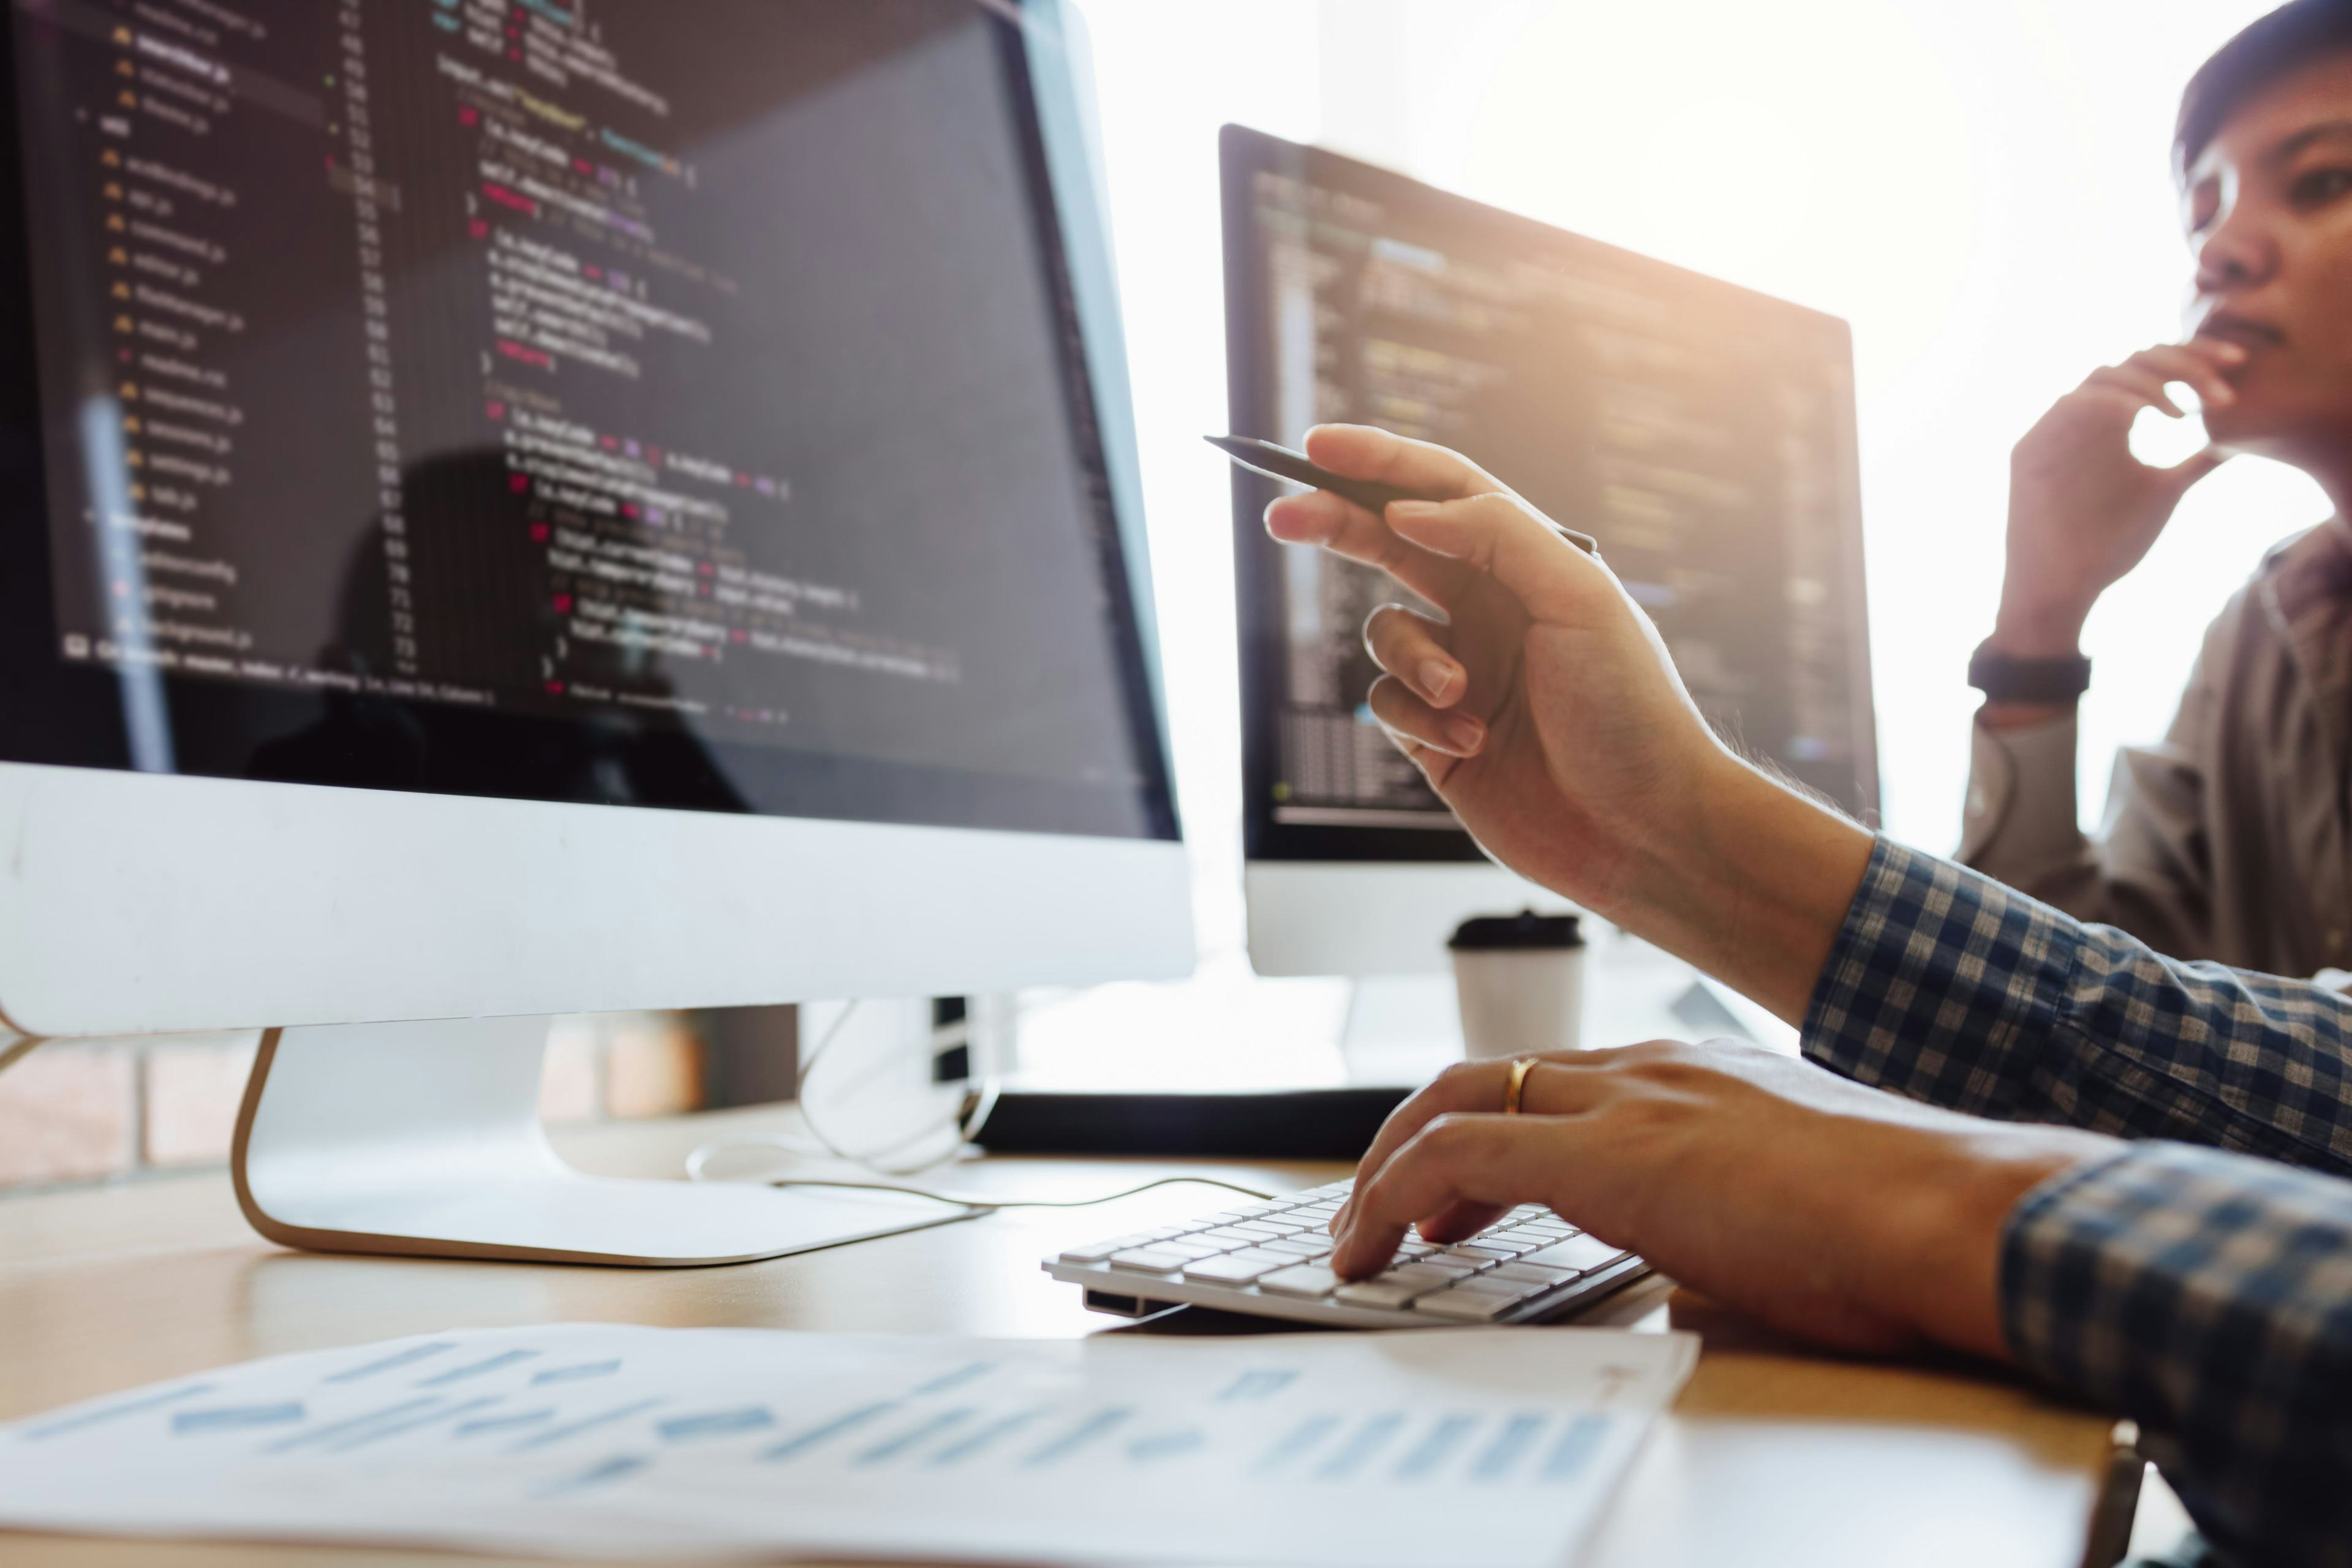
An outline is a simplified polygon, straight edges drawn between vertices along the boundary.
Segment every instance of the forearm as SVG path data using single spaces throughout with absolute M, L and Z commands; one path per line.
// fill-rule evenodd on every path
M 1645 836 L 1630 855 L 1634 869 L 1619 907 L 1600 911 L 1633 933 L 1686 960 L 1793 1024 L 1801 1023 L 1824 963 L 1839 936 L 1872 854 L 1874 838 L 1866 830 L 1725 753 L 1695 782 L 1690 808 Z

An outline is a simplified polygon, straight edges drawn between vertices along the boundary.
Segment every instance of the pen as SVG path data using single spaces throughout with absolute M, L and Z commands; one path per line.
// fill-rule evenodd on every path
M 1322 468 L 1299 452 L 1255 438 L 1211 436 L 1203 437 L 1236 464 L 1266 476 L 1333 493 L 1383 518 L 1388 505 L 1396 500 L 1433 499 L 1408 489 L 1376 481 L 1347 478 Z M 1569 543 L 1586 553 L 1598 556 L 1597 542 L 1590 535 L 1552 523 L 1553 529 Z

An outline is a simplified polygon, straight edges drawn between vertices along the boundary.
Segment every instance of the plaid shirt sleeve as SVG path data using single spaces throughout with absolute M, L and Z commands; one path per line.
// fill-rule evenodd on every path
M 1807 1056 L 1842 1075 L 1922 1100 L 1987 1117 L 2068 1124 L 2120 1136 L 2168 1139 L 2247 1152 L 2338 1174 L 2352 1174 L 2352 999 L 2312 984 L 2164 958 L 2115 929 L 2083 924 L 1979 874 L 1881 839 L 1815 993 L 1802 1035 Z
M 2006 1337 L 2021 1363 L 2056 1384 L 2131 1416 L 2210 1539 L 2245 1562 L 2352 1565 L 2352 1184 L 2339 1179 L 2352 1165 L 2352 1001 L 2308 984 L 2167 960 L 2116 931 L 2079 923 L 1973 873 L 1881 840 L 1817 989 L 1803 1035 L 1808 1056 L 1842 1074 L 1921 1100 L 1990 1117 L 2068 1123 L 2147 1141 L 2043 1184 L 2012 1211 L 2002 1236 L 2001 1306 Z

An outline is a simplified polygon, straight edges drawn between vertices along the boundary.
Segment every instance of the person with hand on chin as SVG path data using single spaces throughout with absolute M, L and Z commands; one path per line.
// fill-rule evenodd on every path
M 1360 426 L 1322 426 L 1307 451 L 1326 468 L 1442 499 L 1391 503 L 1382 518 L 1322 490 L 1276 500 L 1265 520 L 1274 536 L 1381 567 L 1442 613 L 1383 606 L 1368 623 L 1373 713 L 1493 858 L 1717 976 L 1800 1026 L 1808 1063 L 1728 1043 L 1651 1045 L 1455 1067 L 1398 1109 L 1368 1152 L 1335 1226 L 1334 1269 L 1359 1278 L 1388 1264 L 1410 1226 L 1438 1242 L 1465 1238 L 1517 1203 L 1537 1202 L 1685 1284 L 1797 1334 L 1861 1351 L 1934 1343 L 2020 1364 L 2063 1389 L 2135 1417 L 2208 1535 L 2262 1562 L 2352 1563 L 2352 1001 L 2311 984 L 2170 961 L 2119 931 L 2084 925 L 1979 875 L 1876 837 L 1744 761 L 1718 741 L 1690 700 L 1652 624 L 1611 573 L 1500 482 L 1454 453 Z
M 2297 0 L 2251 26 L 2198 72 L 2184 95 L 2174 147 L 2194 266 L 2193 335 L 2096 371 L 2033 426 L 2013 451 L 2006 574 L 1994 629 L 1971 661 L 1970 679 L 1988 697 L 1976 720 L 1960 860 L 2073 914 L 2117 925 L 2171 954 L 2302 976 L 2352 963 L 2352 3 Z M 2078 639 L 2097 598 L 2143 560 L 2187 491 L 2235 451 L 2273 457 L 2310 473 L 2337 510 L 2335 518 L 2276 547 L 2207 630 L 2194 672 L 2164 742 L 2119 752 L 2101 833 L 2088 837 L 2077 826 L 2075 705 L 2091 675 Z M 2144 409 L 2183 417 L 2177 384 L 2194 389 L 2211 446 L 2173 468 L 2136 461 L 2127 434 Z

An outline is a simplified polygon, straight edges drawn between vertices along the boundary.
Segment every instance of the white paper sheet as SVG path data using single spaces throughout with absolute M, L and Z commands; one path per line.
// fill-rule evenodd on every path
M 0 1526 L 90 1532 L 393 1542 L 598 1555 L 835 1555 L 1042 1563 L 1260 1563 L 1415 1568 L 1474 1559 L 1486 1568 L 1564 1562 L 1604 1504 L 1648 1425 L 1686 1379 L 1696 1353 L 1690 1336 L 1528 1328 L 1184 1340 L 1118 1334 L 1069 1342 L 991 1341 L 568 1324 L 446 1333 L 265 1360 L 124 1393 L 0 1428 Z

